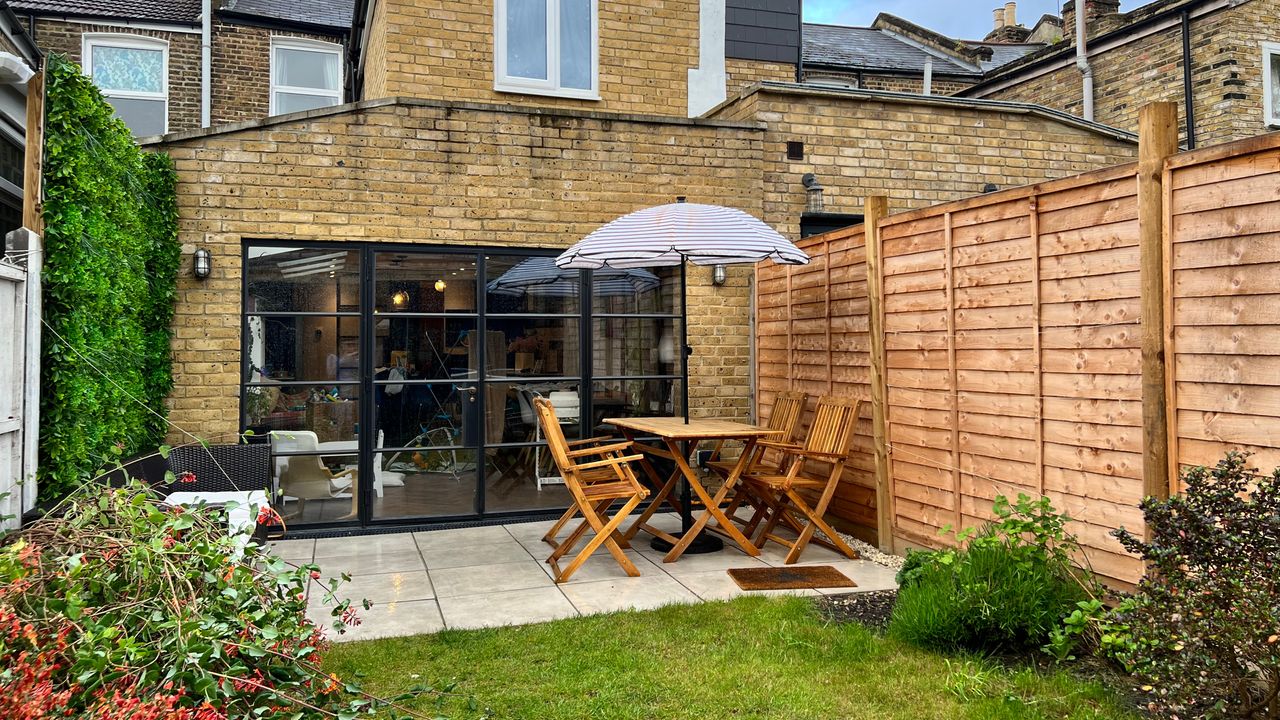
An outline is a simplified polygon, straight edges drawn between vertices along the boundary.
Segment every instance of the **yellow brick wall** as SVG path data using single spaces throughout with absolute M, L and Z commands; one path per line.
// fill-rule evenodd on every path
M 733 58 L 726 58 L 727 94 L 732 96 L 753 83 L 764 81 L 795 82 L 796 69 L 794 64 L 749 60 Z
M 365 86 L 364 99 L 391 96 L 514 104 L 523 106 L 570 108 L 598 111 L 687 116 L 687 71 L 698 65 L 699 0 L 639 0 L 624 3 L 604 2 L 598 3 L 599 65 L 599 100 L 581 100 L 494 91 L 494 0 L 379 0 L 385 7 L 385 69 L 369 67 L 383 77 L 370 77 Z
M 185 248 L 184 277 L 180 277 L 173 344 L 176 381 L 170 416 L 178 426 L 208 436 L 238 431 L 240 339 L 241 247 L 243 238 L 563 248 L 617 216 L 686 195 L 691 201 L 725 204 L 761 215 L 761 130 L 722 122 L 624 120 L 591 114 L 529 113 L 512 108 L 448 107 L 436 102 L 386 106 L 176 141 L 162 147 L 174 157 L 178 175 L 181 240 Z M 709 271 L 696 269 L 690 273 L 690 340 L 696 351 L 690 372 L 694 414 L 742 417 L 748 413 L 747 269 L 734 269 L 725 288 L 711 287 Z M 203 282 L 190 278 L 190 252 L 199 245 L 213 252 L 213 275 Z
M 903 76 L 868 73 L 845 72 L 822 70 L 805 70 L 805 81 L 816 82 L 831 80 L 848 83 L 855 87 L 866 89 L 919 94 L 923 92 L 923 75 L 915 76 Z M 932 78 L 931 94 L 947 95 L 956 93 L 968 87 L 972 82 L 936 77 Z
M 1252 0 L 1237 7 L 1223 10 L 1193 21 L 1191 34 L 1194 105 L 1198 145 L 1215 144 L 1266 132 L 1262 108 L 1261 41 L 1280 41 L 1280 0 Z M 1091 57 L 1095 88 L 1095 121 L 1136 132 L 1138 111 L 1143 105 L 1157 101 L 1178 102 L 1182 138 L 1185 142 L 1185 118 L 1182 65 L 1182 41 L 1180 27 L 1175 26 Z M 1082 83 L 1080 71 L 1071 66 L 1022 81 L 1012 87 L 992 92 L 979 91 L 984 97 L 1037 103 L 1082 115 Z
M 374 15 L 370 23 L 368 44 L 364 51 L 363 59 L 364 69 L 364 84 L 362 90 L 362 98 L 381 98 L 389 95 L 386 88 L 387 74 L 387 2 L 379 0 L 374 5 Z

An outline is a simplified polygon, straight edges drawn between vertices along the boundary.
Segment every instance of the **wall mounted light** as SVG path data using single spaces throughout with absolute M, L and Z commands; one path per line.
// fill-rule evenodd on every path
M 727 279 L 727 271 L 725 265 L 715 265 L 713 268 L 712 279 L 713 285 L 718 286 L 724 285 Z
M 202 280 L 208 278 L 211 273 L 211 254 L 206 248 L 199 248 L 194 251 L 193 258 L 193 275 L 197 278 Z
M 444 280 L 441 279 L 436 281 L 434 285 L 434 289 L 439 292 L 444 292 L 447 286 Z

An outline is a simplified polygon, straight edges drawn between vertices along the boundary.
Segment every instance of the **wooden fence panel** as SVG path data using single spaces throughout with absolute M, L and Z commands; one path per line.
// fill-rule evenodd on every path
M 1142 336 L 1137 164 L 1129 165 L 885 217 L 879 222 L 881 299 L 873 305 L 868 295 L 866 232 L 855 227 L 800 241 L 815 262 L 801 270 L 767 265 L 759 268 L 757 368 L 761 414 L 766 414 L 774 392 L 786 388 L 871 395 L 870 306 L 882 308 L 889 498 L 893 535 L 912 543 L 940 546 L 942 528 L 976 525 L 990 518 L 995 495 L 1046 495 L 1078 521 L 1072 525 L 1093 568 L 1111 580 L 1131 584 L 1141 575 L 1141 565 L 1110 534 L 1119 527 L 1140 530 L 1144 448 Z M 1163 207 L 1166 401 L 1171 465 L 1214 464 L 1229 447 L 1249 450 L 1261 470 L 1280 466 L 1280 140 L 1279 133 L 1174 156 L 1165 162 Z M 875 527 L 874 439 L 870 422 L 858 429 L 857 455 L 834 510 L 845 522 Z

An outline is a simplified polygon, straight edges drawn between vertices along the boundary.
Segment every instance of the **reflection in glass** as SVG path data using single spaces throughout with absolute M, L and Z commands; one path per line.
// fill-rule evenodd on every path
M 678 349 L 679 343 L 678 321 L 673 318 L 659 318 L 611 317 L 596 320 L 594 324 L 593 351 L 593 370 L 596 377 L 606 377 L 648 375 L 674 375 L 680 372 Z
M 415 253 L 377 253 L 375 263 L 375 313 L 476 313 L 476 261 L 474 255 L 425 254 Z
M 598 380 L 593 386 L 593 400 L 597 425 L 603 417 L 634 417 L 677 416 L 683 414 L 682 404 L 683 400 L 681 382 L 677 379 Z
M 604 269 L 593 272 L 592 293 L 594 314 L 677 314 L 681 312 L 680 267 L 661 267 L 652 269 L 623 271 Z M 620 283 L 620 273 L 644 273 L 655 277 L 657 281 Z
M 359 253 L 355 251 L 307 248 L 249 247 L 245 272 L 248 304 L 245 312 L 358 312 L 360 276 Z
M 245 343 L 247 360 L 245 382 L 335 381 L 359 381 L 359 319 L 355 317 L 304 316 L 300 317 L 250 316 L 247 320 L 248 327 Z
M 278 509 L 294 524 L 353 519 L 356 515 L 358 504 L 358 443 L 355 438 L 329 440 L 319 427 L 315 429 L 270 430 L 267 434 L 271 443 L 273 459 L 273 480 Z M 333 402 L 336 408 L 343 403 Z
M 569 381 L 537 383 L 521 382 L 491 382 L 486 384 L 486 394 L 495 407 L 502 408 L 502 424 L 487 440 L 488 444 L 534 442 L 542 441 L 533 404 L 534 398 L 541 396 L 551 398 L 563 432 L 570 441 L 580 438 L 579 412 L 580 408 L 579 381 Z
M 246 387 L 244 408 L 247 428 L 259 436 L 274 431 L 301 431 L 314 434 L 319 442 L 355 442 L 358 426 L 359 387 L 354 385 L 267 384 Z
M 478 345 L 472 342 L 477 321 L 471 318 L 427 317 L 401 317 L 390 315 L 378 315 L 374 317 L 375 342 L 374 379 L 417 380 L 441 380 L 474 378 L 479 364 Z
M 580 373 L 579 321 L 575 320 L 521 318 L 520 319 L 491 317 L 486 318 L 491 340 L 487 365 L 489 375 L 495 377 L 577 377 Z
M 463 449 L 433 449 L 422 448 L 406 451 L 393 451 L 374 454 L 375 480 L 372 516 L 379 519 L 470 515 L 476 512 L 475 499 L 477 485 L 475 451 Z
M 475 384 L 454 383 L 402 384 L 389 381 L 375 384 L 375 422 L 383 441 L 382 447 L 443 447 L 475 444 L 478 422 Z
M 553 257 L 538 257 L 493 255 L 486 258 L 486 308 L 488 313 L 576 314 L 579 310 L 579 299 L 584 271 L 557 268 Z
M 545 446 L 525 446 L 490 450 L 485 456 L 485 512 L 548 509 L 558 509 L 573 503 Z

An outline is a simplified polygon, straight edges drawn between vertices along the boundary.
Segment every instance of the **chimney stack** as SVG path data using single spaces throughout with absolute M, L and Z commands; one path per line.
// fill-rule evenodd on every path
M 1004 17 L 1004 25 L 1009 26 L 1016 26 L 1016 2 L 1005 2 L 1003 11 Z
M 997 8 L 993 10 L 994 24 L 993 30 L 999 30 L 1003 28 L 1005 24 L 1005 13 L 1003 8 Z
M 1120 8 L 1120 0 L 1067 0 L 1062 9 L 1063 31 L 1065 37 L 1074 37 L 1075 29 L 1075 14 L 1078 1 L 1084 1 L 1086 24 L 1089 28 L 1090 37 L 1095 33 L 1094 25 L 1100 18 L 1118 13 Z

